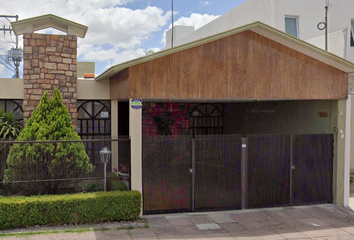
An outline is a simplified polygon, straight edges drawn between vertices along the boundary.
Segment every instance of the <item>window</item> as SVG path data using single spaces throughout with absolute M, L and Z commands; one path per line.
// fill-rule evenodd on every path
M 293 37 L 298 37 L 298 19 L 299 18 L 295 17 L 286 16 L 285 19 L 285 32 L 289 34 L 295 36 Z
M 351 32 L 350 37 L 350 46 L 354 47 L 354 20 L 352 20 L 351 23 L 351 29 L 350 34 Z

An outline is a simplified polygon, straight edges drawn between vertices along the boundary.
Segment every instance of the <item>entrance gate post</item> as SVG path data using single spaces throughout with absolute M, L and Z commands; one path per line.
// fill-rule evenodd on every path
M 247 205 L 246 201 L 247 197 L 247 142 L 248 144 L 247 138 L 241 138 L 241 142 L 242 146 L 241 151 L 241 186 L 242 190 L 241 199 L 241 207 L 242 209 L 246 209 Z

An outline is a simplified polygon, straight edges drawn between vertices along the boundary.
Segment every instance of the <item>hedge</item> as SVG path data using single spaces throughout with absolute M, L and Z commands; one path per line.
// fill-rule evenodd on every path
M 77 224 L 88 223 L 93 223 L 109 221 L 129 221 L 138 219 L 141 209 L 141 194 L 136 191 L 114 191 L 110 192 L 101 192 L 59 195 L 49 195 L 25 197 L 0 197 L 0 229 L 7 229 L 11 228 L 32 226 L 39 225 L 61 225 L 71 223 Z

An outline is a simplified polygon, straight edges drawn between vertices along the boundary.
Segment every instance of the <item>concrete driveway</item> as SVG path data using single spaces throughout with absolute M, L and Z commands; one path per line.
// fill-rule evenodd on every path
M 39 235 L 27 236 L 26 239 L 54 239 L 58 240 L 81 239 L 89 240 L 104 239 L 204 239 L 239 240 L 268 239 L 272 240 L 283 239 L 323 239 L 330 240 L 334 239 L 347 240 L 354 240 L 354 213 L 352 210 L 329 204 L 324 205 L 262 209 L 219 212 L 174 214 L 152 215 L 142 217 L 149 223 L 149 228 L 120 229 L 122 230 L 112 229 L 105 231 L 94 231 L 79 233 L 43 234 Z M 23 237 L 2 237 L 0 239 L 13 240 L 25 239 Z

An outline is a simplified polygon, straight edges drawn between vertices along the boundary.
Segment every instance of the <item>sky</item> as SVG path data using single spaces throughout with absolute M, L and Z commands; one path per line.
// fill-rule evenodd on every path
M 172 0 L 0 0 L 0 15 L 18 15 L 20 20 L 47 14 L 53 14 L 84 25 L 88 26 L 88 30 L 84 39 L 78 37 L 78 61 L 89 62 L 95 62 L 95 74 L 99 75 L 111 66 L 144 56 L 144 50 L 150 50 L 159 51 L 165 47 L 165 33 L 172 25 Z M 173 0 L 174 24 L 193 26 L 197 29 L 246 1 L 247 0 Z M 0 32 L 0 62 L 6 59 L 7 51 L 16 45 L 12 42 L 15 38 L 14 34 Z M 15 74 L 0 64 L 0 78 L 11 77 Z M 0 26 L 9 28 L 9 20 L 14 21 L 15 19 L 0 18 Z M 53 29 L 39 31 L 39 33 L 66 34 Z M 22 36 L 19 36 L 19 46 L 22 46 Z M 19 69 L 22 71 L 22 64 Z

